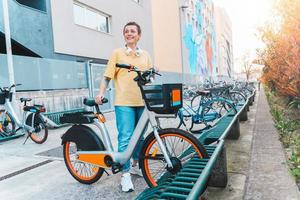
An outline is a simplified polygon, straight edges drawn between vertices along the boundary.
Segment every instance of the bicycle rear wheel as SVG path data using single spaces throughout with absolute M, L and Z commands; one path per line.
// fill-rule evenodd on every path
M 243 105 L 246 101 L 247 99 L 246 98 L 241 92 L 237 91 L 230 91 L 229 94 L 230 100 L 233 101 L 234 105 L 238 105 L 241 104 Z
M 173 164 L 173 168 L 168 168 L 166 162 L 155 137 L 153 133 L 148 136 L 145 140 L 141 153 L 140 158 L 140 167 L 146 182 L 150 187 L 154 187 L 168 178 L 176 174 L 192 159 L 197 157 L 201 158 L 208 158 L 208 154 L 207 154 L 205 149 L 197 139 L 192 135 L 190 133 L 180 129 L 176 129 L 165 129 L 159 130 L 160 137 L 167 149 L 167 152 Z
M 71 175 L 78 181 L 81 183 L 86 184 L 90 184 L 94 183 L 100 179 L 104 171 L 104 169 L 92 164 L 84 163 L 76 159 L 76 153 L 78 150 L 76 143 L 69 141 L 68 141 L 64 143 L 63 148 L 63 154 L 66 166 Z
M 48 135 L 48 129 L 45 123 L 40 115 L 41 114 L 36 114 L 30 113 L 27 117 L 25 122 L 26 124 L 27 125 L 32 127 L 36 130 L 28 133 L 30 138 L 35 142 L 35 143 L 40 144 L 44 143 L 47 139 Z
M 237 111 L 235 107 L 231 102 L 226 100 L 222 98 L 217 98 L 209 101 L 203 105 L 200 113 L 194 116 L 192 122 L 193 122 L 191 127 L 190 130 L 192 133 L 201 133 L 201 131 L 208 129 L 212 127 L 224 116 L 228 114 L 232 114 L 233 115 L 237 113 Z
M 68 134 L 63 136 L 63 153 L 65 164 L 70 174 L 79 182 L 85 184 L 90 184 L 94 183 L 100 179 L 103 175 L 104 169 L 98 166 L 89 163 L 83 162 L 77 159 L 77 151 L 104 151 L 105 148 L 101 140 L 99 138 L 99 142 L 96 138 L 98 136 L 89 128 L 83 125 L 73 126 L 64 134 Z

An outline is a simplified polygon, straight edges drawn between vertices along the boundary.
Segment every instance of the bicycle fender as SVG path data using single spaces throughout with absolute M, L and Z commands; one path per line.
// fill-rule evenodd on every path
M 62 141 L 62 145 L 66 142 L 71 141 L 69 142 L 74 142 L 76 145 L 78 150 L 85 151 L 91 151 L 104 150 L 104 146 L 102 141 L 98 136 L 90 127 L 83 125 L 74 125 L 65 132 L 61 137 Z

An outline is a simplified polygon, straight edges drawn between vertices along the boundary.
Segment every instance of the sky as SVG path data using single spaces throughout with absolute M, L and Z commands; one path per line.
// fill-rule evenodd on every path
M 262 48 L 263 44 L 257 36 L 258 34 L 257 28 L 260 26 L 263 26 L 266 21 L 271 18 L 271 11 L 274 0 L 214 0 L 215 5 L 222 7 L 225 9 L 230 18 L 232 23 L 233 45 L 233 50 L 235 65 L 235 70 L 240 71 L 239 67 L 241 58 L 245 53 L 249 52 L 251 55 L 251 57 L 254 57 L 256 48 Z

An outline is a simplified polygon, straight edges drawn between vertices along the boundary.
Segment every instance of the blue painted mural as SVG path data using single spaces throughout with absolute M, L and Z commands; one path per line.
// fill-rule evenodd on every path
M 213 4 L 212 0 L 187 0 L 186 3 L 188 6 L 187 12 L 185 12 L 185 26 L 183 34 L 183 38 L 185 46 L 188 50 L 189 54 L 189 65 L 190 73 L 194 74 L 198 74 L 202 76 L 212 76 L 216 74 L 217 61 L 216 52 L 217 54 L 216 43 L 216 37 L 214 19 L 214 14 Z

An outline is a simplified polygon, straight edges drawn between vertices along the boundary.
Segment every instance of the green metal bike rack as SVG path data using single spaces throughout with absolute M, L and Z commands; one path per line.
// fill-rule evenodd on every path
M 66 124 L 61 124 L 60 122 L 60 118 L 63 114 L 68 113 L 73 113 L 86 111 L 85 108 L 75 108 L 77 109 L 72 109 L 63 111 L 55 112 L 49 112 L 44 114 L 47 118 L 53 122 L 52 124 L 54 124 L 54 127 L 60 127 Z
M 192 190 L 195 184 L 203 172 L 208 171 L 204 169 L 207 168 L 209 162 L 212 162 L 211 159 L 215 159 L 218 158 L 214 154 L 217 148 L 214 146 L 205 146 L 206 150 L 210 157 L 209 159 L 202 159 L 197 156 L 193 158 L 187 163 L 184 166 L 175 176 L 171 176 L 162 181 L 163 177 L 158 181 L 159 186 L 154 188 L 148 188 L 135 199 L 143 200 L 152 199 L 187 199 L 188 195 Z M 206 187 L 206 185 L 203 185 L 202 192 Z M 205 175 L 208 180 L 209 174 Z M 221 142 L 220 145 L 224 145 Z
M 0 132 L 0 142 L 1 142 L 13 139 L 20 137 L 24 135 L 24 133 L 17 133 L 13 135 L 7 135 L 4 133 Z
M 199 196 L 204 192 L 205 188 L 205 186 L 212 171 L 215 163 L 221 152 L 224 145 L 224 140 L 220 140 L 220 141 L 213 153 L 208 162 L 206 166 L 202 172 L 196 183 L 195 183 L 193 188 L 190 192 L 186 199 L 191 200 L 198 199 Z

